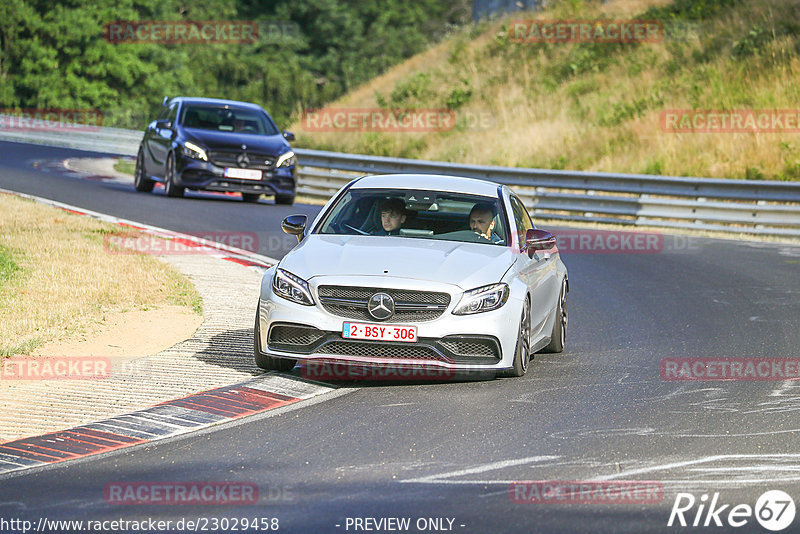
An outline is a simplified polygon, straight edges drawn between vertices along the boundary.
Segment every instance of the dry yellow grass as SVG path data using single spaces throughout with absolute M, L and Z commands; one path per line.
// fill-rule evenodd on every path
M 682 19 L 689 31 L 661 42 L 635 45 L 594 45 L 596 50 L 572 44 L 534 45 L 509 42 L 506 23 L 517 18 L 637 18 L 649 7 L 670 4 L 664 0 L 617 0 L 605 4 L 575 1 L 559 3 L 553 11 L 512 16 L 492 24 L 473 37 L 466 29 L 334 102 L 329 107 L 410 107 L 443 108 L 455 90 L 468 90 L 471 94 L 457 110 L 458 117 L 490 117 L 490 128 L 476 128 L 463 124 L 451 131 L 416 133 L 308 132 L 295 123 L 300 145 L 324 149 L 480 164 L 676 175 L 742 178 L 800 179 L 800 133 L 672 133 L 661 130 L 660 113 L 670 109 L 796 109 L 800 96 L 800 37 L 786 28 L 784 21 L 798 20 L 800 7 L 792 0 L 770 0 L 738 3 L 735 7 L 722 9 L 700 22 Z M 402 93 L 403 98 L 390 98 L 400 89 L 406 89 L 416 79 L 422 90 Z M 746 51 L 736 55 L 737 45 Z
M 109 254 L 104 245 L 104 235 L 119 231 L 118 227 L 9 195 L 0 195 L 0 244 L 9 254 L 18 268 L 0 287 L 0 357 L 20 353 L 25 355 L 44 342 L 63 339 L 93 324 L 102 323 L 107 313 L 131 310 L 145 310 L 168 304 L 187 306 L 200 314 L 200 298 L 193 286 L 169 266 L 149 256 Z

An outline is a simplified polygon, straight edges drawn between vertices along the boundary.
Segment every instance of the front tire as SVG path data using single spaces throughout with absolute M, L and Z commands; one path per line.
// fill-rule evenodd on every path
M 277 194 L 275 196 L 275 203 L 279 205 L 293 205 L 295 198 L 295 194 L 287 194 L 283 195 Z
M 165 194 L 169 197 L 183 197 L 185 190 L 185 188 L 177 186 L 175 183 L 176 176 L 175 161 L 175 157 L 174 153 L 170 153 L 167 158 L 167 162 L 164 187 L 165 187 Z
M 503 376 L 508 377 L 520 377 L 525 375 L 528 369 L 531 356 L 530 349 L 530 299 L 526 297 L 520 322 L 517 344 L 514 357 L 513 366 L 510 370 L 506 371 Z
M 136 192 L 144 192 L 148 193 L 153 191 L 155 183 L 147 177 L 146 168 L 145 170 L 143 150 L 140 148 L 137 155 L 134 177 L 134 184 Z
M 567 303 L 567 299 L 568 287 L 566 277 L 562 282 L 556 313 L 551 334 L 551 342 L 541 351 L 551 353 L 561 353 L 564 349 L 568 322 Z
M 290 371 L 295 365 L 296 361 L 291 359 L 277 358 L 265 355 L 261 353 L 260 336 L 260 323 L 257 311 L 256 315 L 254 329 L 254 357 L 256 365 L 260 368 L 267 371 Z

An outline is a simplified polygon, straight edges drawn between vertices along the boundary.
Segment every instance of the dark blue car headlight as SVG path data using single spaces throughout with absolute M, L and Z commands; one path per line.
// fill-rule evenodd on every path
M 182 153 L 186 156 L 190 158 L 199 160 L 208 161 L 208 158 L 205 150 L 197 145 L 193 143 L 189 142 L 185 142 L 182 147 Z
M 273 290 L 276 295 L 296 303 L 309 306 L 314 305 L 314 300 L 312 296 L 308 282 L 285 270 L 277 268 L 273 280 Z
M 277 157 L 276 164 L 275 163 L 276 168 L 287 167 L 294 166 L 297 162 L 296 156 L 291 150 Z

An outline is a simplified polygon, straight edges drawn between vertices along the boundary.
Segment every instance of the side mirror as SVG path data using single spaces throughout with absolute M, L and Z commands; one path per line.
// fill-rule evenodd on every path
M 295 141 L 295 136 L 292 132 L 288 131 L 284 131 L 282 134 L 284 138 L 288 141 Z
M 156 128 L 159 129 L 169 129 L 172 127 L 172 123 L 168 120 L 163 119 L 161 120 L 156 121 Z
M 527 251 L 529 258 L 533 256 L 533 253 L 537 250 L 547 250 L 556 246 L 556 238 L 552 233 L 538 229 L 527 229 L 526 236 L 525 250 Z
M 301 239 L 302 241 L 307 221 L 307 215 L 295 214 L 286 217 L 282 222 L 281 227 L 284 232 L 290 235 L 295 235 L 300 243 Z

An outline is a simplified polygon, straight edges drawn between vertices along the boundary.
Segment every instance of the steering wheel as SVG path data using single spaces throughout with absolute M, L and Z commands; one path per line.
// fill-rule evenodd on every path
M 371 235 L 367 232 L 358 228 L 357 228 L 345 223 L 342 223 L 342 227 L 343 226 L 356 232 L 362 235 Z

